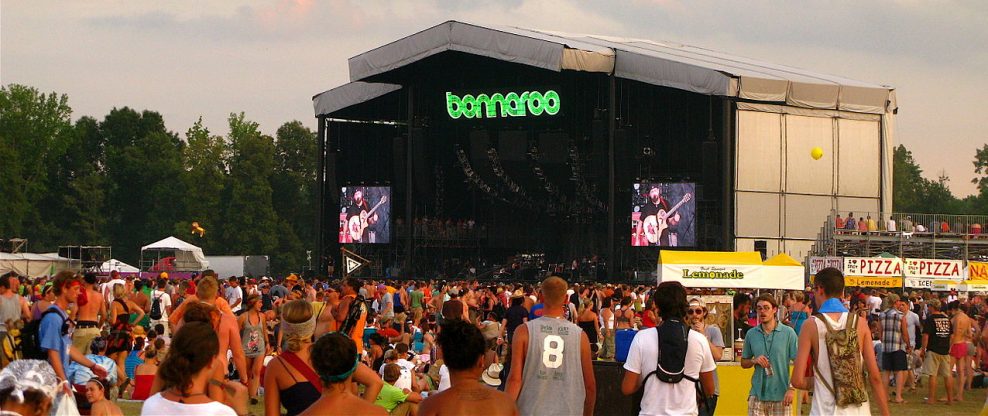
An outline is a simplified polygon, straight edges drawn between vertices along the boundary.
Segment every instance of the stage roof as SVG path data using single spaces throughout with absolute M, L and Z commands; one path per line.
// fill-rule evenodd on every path
M 687 45 L 649 40 L 585 34 L 574 34 L 513 27 L 485 26 L 455 21 L 448 21 L 353 57 L 349 61 L 351 83 L 315 96 L 313 100 L 317 116 L 369 100 L 400 88 L 390 84 L 358 83 L 447 51 L 456 51 L 555 71 L 570 70 L 591 72 L 612 73 L 617 77 L 709 95 L 733 97 L 748 101 L 778 103 L 799 107 L 880 114 L 896 110 L 895 92 L 892 87 L 770 63 Z

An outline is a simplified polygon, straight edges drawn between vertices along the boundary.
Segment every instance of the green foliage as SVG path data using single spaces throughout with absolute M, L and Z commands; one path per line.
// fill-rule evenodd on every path
M 261 134 L 256 123 L 245 119 L 244 113 L 229 116 L 229 141 L 232 146 L 232 155 L 230 161 L 230 193 L 229 204 L 225 210 L 223 232 L 223 238 L 228 254 L 244 255 L 251 254 L 259 255 L 273 253 L 278 245 L 278 218 L 272 204 L 272 191 L 270 180 L 274 167 L 274 142 L 272 138 Z
M 191 242 L 201 246 L 206 253 L 224 252 L 222 241 L 215 236 L 222 236 L 223 216 L 223 193 L 228 183 L 228 172 L 227 165 L 230 149 L 224 137 L 210 134 L 209 130 L 203 126 L 201 117 L 186 133 L 186 145 L 183 152 L 186 172 L 182 175 L 187 191 L 185 199 L 187 207 L 187 218 L 175 225 L 175 234 L 181 238 L 192 238 Z M 191 235 L 191 222 L 197 222 L 208 232 L 202 237 Z
M 72 133 L 71 114 L 67 96 L 54 93 L 45 94 L 32 87 L 15 84 L 0 88 L 0 170 L 0 194 L 4 195 L 5 205 L 0 220 L 0 235 L 9 237 L 42 238 L 51 232 L 51 218 L 43 217 L 37 205 L 48 196 L 49 174 L 51 167 L 66 151 Z
M 282 125 L 276 132 L 275 159 L 276 165 L 274 174 L 271 179 L 274 198 L 274 208 L 283 222 L 279 239 L 283 255 L 273 259 L 274 265 L 281 269 L 298 270 L 301 265 L 307 266 L 304 251 L 307 246 L 311 251 L 316 243 L 316 219 L 317 205 L 316 196 L 317 142 L 316 134 L 297 120 Z M 283 219 L 293 219 L 290 222 Z

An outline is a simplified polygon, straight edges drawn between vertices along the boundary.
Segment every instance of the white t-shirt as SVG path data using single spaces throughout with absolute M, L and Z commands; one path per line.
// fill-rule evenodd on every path
M 213 402 L 202 404 L 188 404 L 171 401 L 162 397 L 160 392 L 146 399 L 143 404 L 141 412 L 141 416 L 152 415 L 172 416 L 177 415 L 214 416 L 237 416 L 236 412 L 228 406 L 219 402 Z
M 159 299 L 159 304 L 162 316 L 158 321 L 162 321 L 167 320 L 168 316 L 168 309 L 172 304 L 169 293 L 164 292 L 156 289 L 152 293 L 150 301 L 152 307 L 155 299 Z M 150 310 L 148 310 L 148 314 L 150 314 Z
M 243 296 L 243 292 L 239 286 L 237 287 L 229 287 L 225 289 L 225 297 L 231 307 L 231 311 L 235 313 L 241 309 L 242 305 Z M 234 306 L 237 300 L 241 300 L 241 304 Z
M 869 307 L 872 312 L 870 313 L 880 313 L 882 305 L 882 300 L 880 297 L 871 295 L 868 299 L 868 303 Z
M 668 384 L 652 376 L 645 385 L 645 391 L 642 399 L 640 415 L 698 415 L 695 386 L 693 382 L 685 379 L 676 384 Z M 658 341 L 655 327 L 638 331 L 632 342 L 624 368 L 643 377 L 657 368 Z M 684 374 L 697 379 L 700 372 L 711 372 L 717 369 L 707 339 L 703 334 L 690 330 L 688 336 L 688 348 L 685 361 Z
M 120 284 L 126 286 L 126 281 L 122 279 L 114 279 L 107 282 L 102 285 L 102 293 L 108 305 L 113 302 L 114 298 L 113 293 L 113 288 L 115 284 Z
M 441 392 L 450 388 L 451 384 L 448 367 L 445 365 L 441 365 L 439 372 L 440 380 L 439 385 L 437 391 Z

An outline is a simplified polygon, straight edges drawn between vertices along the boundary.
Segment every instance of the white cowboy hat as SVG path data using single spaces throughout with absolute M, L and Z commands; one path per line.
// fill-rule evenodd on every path
M 503 368 L 503 365 L 496 363 L 492 363 L 482 374 L 482 380 L 487 384 L 495 387 L 500 386 L 502 382 L 500 379 L 500 373 Z

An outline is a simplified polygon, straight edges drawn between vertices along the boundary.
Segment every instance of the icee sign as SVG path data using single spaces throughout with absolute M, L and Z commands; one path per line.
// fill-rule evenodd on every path
M 458 119 L 462 117 L 470 119 L 487 118 L 499 118 L 549 115 L 550 116 L 556 115 L 560 111 L 561 101 L 557 91 L 549 90 L 543 93 L 536 91 L 526 91 L 519 94 L 515 92 L 473 95 L 469 94 L 458 96 L 451 92 L 446 92 L 446 106 L 449 116 L 453 119 Z

